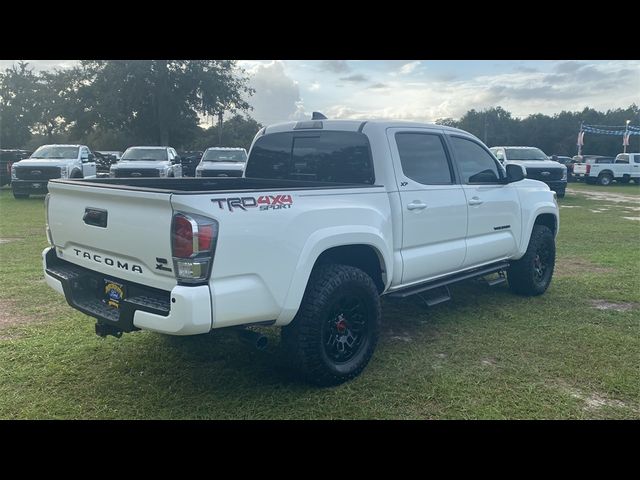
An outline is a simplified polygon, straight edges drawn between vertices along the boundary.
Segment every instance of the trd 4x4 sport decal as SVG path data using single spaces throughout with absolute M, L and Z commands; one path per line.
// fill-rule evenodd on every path
M 274 210 L 291 208 L 293 201 L 291 195 L 264 195 L 266 196 L 252 197 L 241 197 L 217 198 L 210 200 L 214 203 L 217 203 L 220 209 L 224 209 L 225 205 L 231 213 L 236 207 L 245 211 L 249 208 L 259 208 L 259 210 Z

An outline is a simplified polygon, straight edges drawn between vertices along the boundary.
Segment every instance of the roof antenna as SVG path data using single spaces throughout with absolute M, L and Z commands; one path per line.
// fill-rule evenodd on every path
M 327 117 L 321 113 L 319 112 L 315 112 L 315 110 L 312 114 L 312 120 L 318 120 L 327 119 Z

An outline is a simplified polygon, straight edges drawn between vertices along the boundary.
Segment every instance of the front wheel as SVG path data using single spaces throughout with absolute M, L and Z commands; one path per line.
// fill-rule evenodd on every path
M 554 269 L 555 263 L 555 239 L 553 233 L 547 226 L 541 225 L 534 225 L 527 250 L 524 256 L 519 260 L 512 262 L 507 272 L 509 285 L 512 291 L 518 294 L 528 296 L 535 296 L 544 293 L 550 284 Z
M 299 310 L 292 323 L 282 329 L 282 343 L 293 367 L 300 371 L 309 382 L 323 386 L 336 385 L 352 379 L 359 375 L 369 362 L 379 337 L 381 313 L 379 293 L 372 279 L 360 269 L 345 265 L 329 264 L 317 267 L 312 273 Z
M 627 184 L 629 183 L 631 179 L 629 175 L 625 175 L 617 181 L 623 184 Z
M 633 180 L 636 184 L 640 184 L 640 178 L 634 178 Z

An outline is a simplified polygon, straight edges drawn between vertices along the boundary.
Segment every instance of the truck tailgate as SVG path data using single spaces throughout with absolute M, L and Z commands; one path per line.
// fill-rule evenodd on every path
M 586 164 L 575 164 L 573 170 L 574 174 L 584 174 L 587 172 L 587 168 Z
M 75 264 L 117 278 L 143 284 L 163 290 L 170 290 L 177 284 L 173 271 L 170 233 L 172 216 L 171 194 L 166 193 L 107 188 L 89 188 L 85 186 L 53 182 L 49 182 L 49 225 L 58 257 Z M 105 226 L 97 225 L 106 222 Z

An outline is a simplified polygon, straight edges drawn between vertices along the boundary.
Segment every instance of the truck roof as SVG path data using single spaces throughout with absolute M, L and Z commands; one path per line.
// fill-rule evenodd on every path
M 208 150 L 212 150 L 237 151 L 242 151 L 246 149 L 239 147 L 209 147 L 205 149 Z
M 38 148 L 46 146 L 63 147 L 83 147 L 86 145 L 76 144 L 45 144 L 38 147 Z
M 361 120 L 333 119 L 324 119 L 320 120 L 307 120 L 283 122 L 270 125 L 265 128 L 264 133 L 273 133 L 293 130 L 298 123 L 311 122 L 322 122 L 324 130 L 334 130 L 357 131 L 365 124 L 371 123 L 382 126 L 383 128 L 404 127 L 424 127 L 441 129 L 446 131 L 462 133 L 469 136 L 469 133 L 463 130 L 452 127 L 432 123 L 398 120 L 370 119 Z
M 132 146 L 127 148 L 127 149 L 136 148 L 157 149 L 164 149 L 171 148 L 173 147 L 163 146 Z
M 534 148 L 539 149 L 539 147 L 527 146 L 503 146 L 497 145 L 499 146 L 494 146 L 490 148 L 501 148 L 520 149 L 529 149 Z

